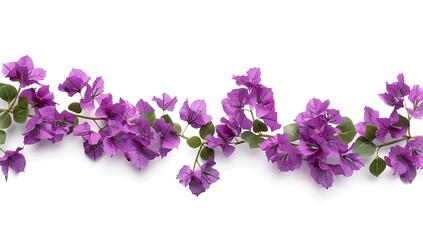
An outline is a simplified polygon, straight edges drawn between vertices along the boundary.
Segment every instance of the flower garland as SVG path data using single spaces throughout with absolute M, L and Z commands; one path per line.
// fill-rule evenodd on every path
M 364 107 L 364 121 L 354 124 L 350 118 L 341 116 L 338 110 L 330 108 L 330 100 L 311 99 L 303 112 L 299 113 L 293 123 L 283 127 L 283 133 L 274 133 L 282 127 L 279 123 L 272 90 L 261 83 L 260 68 L 250 68 L 245 75 L 231 77 L 238 86 L 227 94 L 227 98 L 222 100 L 222 106 L 226 116 L 221 118 L 218 125 L 214 125 L 204 100 L 185 101 L 179 111 L 179 116 L 183 123 L 183 127 L 168 115 L 174 110 L 177 99 L 165 93 L 152 99 L 161 111 L 156 111 L 148 102 L 141 99 L 134 105 L 122 99 L 115 101 L 110 93 L 104 93 L 104 82 L 101 76 L 93 80 L 82 70 L 72 69 L 67 78 L 58 86 L 58 90 L 67 93 L 69 97 L 77 96 L 79 101 L 70 103 L 68 110 L 58 111 L 54 96 L 48 86 L 40 83 L 46 76 L 46 71 L 41 68 L 35 68 L 32 59 L 27 55 L 17 61 L 3 64 L 2 72 L 5 77 L 18 84 L 18 88 L 10 84 L 0 83 L 0 98 L 7 103 L 7 108 L 0 108 L 0 129 L 7 129 L 14 122 L 25 125 L 23 145 L 32 145 L 45 140 L 55 143 L 63 140 L 65 135 L 82 137 L 84 153 L 92 160 L 97 160 L 104 154 L 112 156 L 122 153 L 125 158 L 138 169 L 144 169 L 150 161 L 158 157 L 164 158 L 171 151 L 179 146 L 181 140 L 197 151 L 192 167 L 186 165 L 182 167 L 176 177 L 182 185 L 188 186 L 192 193 L 198 196 L 209 188 L 211 184 L 219 180 L 219 173 L 215 168 L 215 151 L 221 149 L 223 156 L 228 157 L 233 153 L 238 145 L 247 144 L 250 148 L 264 151 L 267 158 L 282 172 L 293 171 L 300 168 L 302 164 L 307 164 L 314 181 L 326 188 L 331 187 L 336 174 L 348 177 L 364 166 L 364 159 L 377 155 L 368 167 L 372 175 L 378 176 L 384 171 L 387 165 L 405 182 L 411 183 L 416 176 L 416 168 L 423 168 L 423 136 L 411 135 L 411 120 L 423 118 L 423 90 L 418 84 L 411 88 L 405 83 L 403 74 L 399 74 L 395 83 L 386 83 L 386 92 L 378 95 L 393 111 L 388 117 L 381 117 L 378 111 L 368 107 Z M 6 150 L 0 160 L 1 169 L 7 181 L 10 168 L 17 173 L 24 171 L 27 160 L 21 152 L 24 147 L 19 147 L 15 150 Z M 189 137 L 186 133 L 187 128 L 198 129 L 198 135 Z M 389 156 L 380 156 L 379 149 L 390 146 Z M 6 142 L 6 130 L 0 130 L 0 145 Z

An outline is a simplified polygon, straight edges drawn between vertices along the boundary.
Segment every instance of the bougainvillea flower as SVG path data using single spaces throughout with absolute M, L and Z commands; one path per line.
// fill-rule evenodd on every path
M 403 74 L 399 74 L 397 77 L 397 82 L 391 83 L 393 84 L 386 83 L 386 92 L 382 94 L 379 94 L 380 98 L 389 106 L 393 106 L 396 110 L 404 106 L 404 97 L 410 94 L 410 87 L 404 82 L 404 78 Z
M 391 147 L 391 149 L 389 153 L 389 156 L 385 156 L 385 161 L 388 166 L 391 167 L 394 172 L 394 175 L 399 175 L 402 181 L 410 183 L 413 181 L 416 176 L 416 167 L 413 159 L 410 153 L 409 149 L 401 147 L 402 146 L 393 146 L 395 147 Z
M 3 154 L 5 155 L 0 158 L 0 165 L 2 168 L 3 175 L 5 176 L 6 182 L 8 178 L 8 176 L 9 168 L 13 170 L 16 173 L 22 172 L 25 170 L 26 162 L 25 158 L 20 152 L 23 148 L 18 147 L 15 151 L 8 150 Z
M 29 103 L 33 108 L 37 109 L 42 108 L 46 106 L 53 106 L 57 103 L 54 102 L 54 95 L 53 93 L 49 91 L 49 86 L 47 85 L 43 85 L 45 86 L 41 86 L 37 91 L 33 88 L 26 89 L 21 92 L 20 97 L 27 97 Z
M 162 109 L 163 111 L 167 110 L 169 111 L 173 111 L 176 103 L 177 101 L 177 97 L 171 98 L 168 94 L 164 93 L 162 95 L 162 98 L 153 97 L 152 101 L 154 101 L 157 103 L 158 107 Z
M 260 68 L 252 68 L 247 71 L 247 75 L 237 76 L 233 75 L 232 78 L 233 79 L 235 80 L 237 85 L 241 86 L 241 85 L 246 87 L 249 89 L 254 88 L 252 87 L 258 86 L 260 85 L 261 77 L 261 73 Z
M 80 105 L 83 110 L 93 110 L 95 107 L 95 101 L 93 100 L 101 99 L 103 91 L 104 91 L 104 82 L 102 78 L 103 77 L 97 77 L 92 86 L 91 87 L 88 83 L 86 86 L 86 90 L 84 94 L 84 96 L 80 101 Z
M 65 92 L 71 97 L 77 93 L 81 93 L 84 87 L 85 88 L 88 84 L 88 80 L 89 82 L 90 78 L 86 73 L 79 69 L 72 69 L 69 75 L 63 83 L 59 85 L 58 89 L 63 92 Z
M 189 186 L 191 192 L 197 196 L 205 191 L 209 188 L 211 184 L 219 180 L 219 172 L 212 167 L 216 164 L 215 163 L 214 159 L 210 159 L 202 165 L 199 170 L 192 171 L 189 166 L 186 165 L 182 167 L 177 176 L 177 178 L 181 184 L 185 186 Z
M 204 100 L 196 100 L 190 105 L 188 104 L 188 100 L 186 100 L 183 105 L 180 111 L 180 118 L 185 121 L 189 124 L 194 128 L 199 128 L 204 125 L 205 125 L 212 120 L 211 116 L 206 113 L 206 104 Z
M 43 80 L 46 75 L 46 71 L 41 68 L 34 68 L 32 59 L 28 56 L 21 57 L 17 62 L 11 62 L 3 64 L 2 71 L 3 75 L 8 78 L 12 81 L 20 83 L 20 87 L 23 88 L 35 83 L 35 84 L 39 84 L 38 81 Z

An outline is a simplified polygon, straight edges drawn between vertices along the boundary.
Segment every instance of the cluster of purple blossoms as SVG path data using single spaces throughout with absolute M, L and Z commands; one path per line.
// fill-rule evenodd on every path
M 4 63 L 2 67 L 2 74 L 11 81 L 19 83 L 19 90 L 8 84 L 1 84 L 0 90 L 2 99 L 8 103 L 9 109 L 2 109 L 0 115 L 1 121 L 0 128 L 5 129 L 11 125 L 12 114 L 13 120 L 18 123 L 25 123 L 29 114 L 29 105 L 37 111 L 43 107 L 55 105 L 53 94 L 49 91 L 49 87 L 38 82 L 45 79 L 46 72 L 43 68 L 35 68 L 32 60 L 29 56 L 25 56 L 14 62 Z M 4 151 L 4 156 L 0 158 L 0 163 L 3 174 L 7 181 L 9 170 L 12 169 L 15 173 L 24 172 L 26 164 L 26 159 L 20 152 L 23 148 L 19 147 L 14 151 L 8 150 Z M 53 142 L 55 138 L 60 138 L 62 133 L 67 127 L 56 121 L 52 120 L 57 116 L 49 116 L 48 120 L 55 121 L 49 130 L 58 132 L 57 134 L 48 136 Z M 2 145 L 6 139 L 6 132 L 0 129 Z M 66 118 L 65 114 L 57 117 L 61 119 Z M 36 85 L 37 87 L 27 87 Z M 44 116 L 47 115 L 44 111 Z
M 339 125 L 344 122 L 344 118 L 340 115 L 338 110 L 328 108 L 330 104 L 329 99 L 323 102 L 318 99 L 311 99 L 307 105 L 306 111 L 299 114 L 295 120 L 300 129 L 300 136 L 299 151 L 304 157 L 310 169 L 310 173 L 314 180 L 325 188 L 331 187 L 333 182 L 333 176 L 338 175 L 351 176 L 354 170 L 358 170 L 365 165 L 363 160 L 359 154 L 350 152 L 351 148 L 337 136 L 341 133 Z
M 393 146 L 390 150 L 389 155 L 384 157 L 385 163 L 378 155 L 371 167 L 375 164 L 383 164 L 383 168 L 377 168 L 373 174 L 377 176 L 383 172 L 385 164 L 392 168 L 394 175 L 399 175 L 402 181 L 411 183 L 416 176 L 416 169 L 423 167 L 422 163 L 423 137 L 412 137 L 410 130 L 410 121 L 413 119 L 422 119 L 423 115 L 423 90 L 420 86 L 414 85 L 412 89 L 405 83 L 403 74 L 399 74 L 395 83 L 386 83 L 386 92 L 379 95 L 386 105 L 391 107 L 392 111 L 389 117 L 380 117 L 378 111 L 368 107 L 364 107 L 364 121 L 356 124 L 357 131 L 365 141 L 371 145 L 379 148 L 403 141 L 408 141 L 404 147 L 400 146 Z M 401 111 L 407 115 L 400 115 Z M 408 99 L 409 105 L 406 104 Z
M 84 71 L 77 69 L 73 69 L 64 83 L 59 85 L 59 90 L 65 92 L 70 96 L 74 96 L 78 92 L 81 97 L 79 104 L 80 108 L 75 109 L 76 113 L 80 113 L 83 110 L 95 112 L 95 116 L 91 117 L 76 115 L 79 117 L 91 120 L 97 125 L 98 131 L 92 130 L 91 125 L 86 122 L 76 125 L 73 129 L 73 135 L 82 137 L 83 141 L 84 150 L 87 156 L 94 160 L 98 159 L 104 153 L 113 156 L 117 155 L 119 152 L 138 169 L 142 169 L 146 167 L 150 161 L 159 156 L 164 157 L 170 151 L 178 146 L 180 142 L 179 137 L 173 133 L 177 132 L 173 125 L 160 118 L 156 120 L 155 111 L 148 103 L 141 99 L 137 102 L 136 106 L 120 98 L 118 102 L 113 102 L 113 95 L 104 93 L 104 82 L 102 77 L 97 77 L 91 85 L 90 78 Z M 155 97 L 153 99 L 163 111 L 172 111 L 176 102 L 176 98 L 170 98 L 167 94 L 163 94 L 163 100 Z
M 47 85 L 40 84 L 47 72 L 41 68 L 35 68 L 31 58 L 26 55 L 17 61 L 3 64 L 2 71 L 4 76 L 19 84 L 19 88 L 6 84 L 0 84 L 0 98 L 8 103 L 8 108 L 0 110 L 0 145 L 6 142 L 6 129 L 11 125 L 12 119 L 17 123 L 26 123 L 23 144 L 30 145 L 46 140 L 55 143 L 62 140 L 66 134 L 81 137 L 85 154 L 91 159 L 95 160 L 106 154 L 112 156 L 121 154 L 139 170 L 145 168 L 150 161 L 158 157 L 165 157 L 172 150 L 179 146 L 181 138 L 186 140 L 190 147 L 198 150 L 193 167 L 183 166 L 176 177 L 183 186 L 188 186 L 192 193 L 197 196 L 204 192 L 220 178 L 220 174 L 215 168 L 215 150 L 221 149 L 223 156 L 228 157 L 234 153 L 236 145 L 246 143 L 251 148 L 259 148 L 264 151 L 268 160 L 276 165 L 279 170 L 284 172 L 298 170 L 305 160 L 314 181 L 326 188 L 332 187 L 335 175 L 351 176 L 354 171 L 361 169 L 364 165 L 363 157 L 371 157 L 376 151 L 377 155 L 369 167 L 369 171 L 377 177 L 382 173 L 387 165 L 405 182 L 411 183 L 416 176 L 416 170 L 423 167 L 423 137 L 410 135 L 410 120 L 423 118 L 423 90 L 418 84 L 411 88 L 405 83 L 403 74 L 399 74 L 395 83 L 386 83 L 386 92 L 378 96 L 393 110 L 388 117 L 380 117 L 379 111 L 364 107 L 364 121 L 354 125 L 349 117 L 342 117 L 338 110 L 329 108 L 329 100 L 324 101 L 314 98 L 309 101 L 304 112 L 297 115 L 294 123 L 284 126 L 283 133 L 268 134 L 283 127 L 277 121 L 278 115 L 275 108 L 275 102 L 272 89 L 261 84 L 261 72 L 259 68 L 250 68 L 245 75 L 232 77 L 239 87 L 230 91 L 221 103 L 226 116 L 221 118 L 218 125 L 214 126 L 212 118 L 207 112 L 207 106 L 205 100 L 184 101 L 179 111 L 179 118 L 187 124 L 184 129 L 167 114 L 173 111 L 178 99 L 165 93 L 152 99 L 161 110 L 162 115 L 157 118 L 155 109 L 146 101 L 141 99 L 134 105 L 121 98 L 116 102 L 110 93 L 104 93 L 104 82 L 101 76 L 93 80 L 81 69 L 72 69 L 65 81 L 58 87 L 60 91 L 67 93 L 69 97 L 79 96 L 79 100 L 70 104 L 68 110 L 58 111 L 54 96 Z M 10 168 L 16 173 L 23 172 L 27 163 L 21 152 L 22 146 L 13 151 L 0 149 L 4 154 L 0 159 L 0 165 L 7 182 Z M 199 130 L 198 136 L 187 136 L 185 133 L 188 126 Z M 379 157 L 379 149 L 391 146 L 389 154 L 383 158 Z

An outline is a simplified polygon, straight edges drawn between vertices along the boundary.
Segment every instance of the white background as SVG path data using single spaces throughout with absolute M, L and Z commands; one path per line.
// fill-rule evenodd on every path
M 395 81 L 398 73 L 403 72 L 409 85 L 422 83 L 423 75 L 423 17 L 421 5 L 412 1 L 352 1 L 348 3 L 333 1 L 122 1 L 90 3 L 86 1 L 0 1 L 0 63 L 14 61 L 27 54 L 33 58 L 35 65 L 47 69 L 45 84 L 51 85 L 63 110 L 71 100 L 57 90 L 58 84 L 64 80 L 72 67 L 81 68 L 93 78 L 102 74 L 106 90 L 135 103 L 141 97 L 147 100 L 164 92 L 178 96 L 178 109 L 185 99 L 205 99 L 216 124 L 223 113 L 219 102 L 235 85 L 231 74 L 243 74 L 251 67 L 261 67 L 263 84 L 274 88 L 280 120 L 284 124 L 290 123 L 312 97 L 330 99 L 333 106 L 357 122 L 362 119 L 364 105 L 379 108 L 384 115 L 389 113 L 377 95 L 385 90 L 385 81 Z M 288 238 L 349 239 L 370 238 L 417 239 L 421 228 L 423 180 L 421 172 L 411 185 L 403 184 L 389 169 L 376 180 L 365 168 L 348 179 L 337 176 L 333 188 L 326 190 L 312 181 L 305 166 L 297 172 L 281 173 L 267 161 L 261 151 L 250 151 L 242 145 L 228 160 L 218 155 L 217 166 L 222 178 L 197 199 L 174 178 L 183 164 L 192 165 L 195 153 L 184 144 L 166 158 L 154 160 L 146 170 L 138 171 L 121 156 L 112 159 L 105 157 L 95 163 L 84 156 L 81 139 L 69 137 L 54 146 L 48 142 L 24 148 L 28 166 L 25 173 L 10 176 L 8 183 L 0 182 L 0 239 L 179 239 L 275 239 Z M 23 126 L 15 126 L 8 130 L 9 138 L 5 148 L 11 149 L 21 145 Z M 422 122 L 414 122 L 413 133 L 423 133 Z

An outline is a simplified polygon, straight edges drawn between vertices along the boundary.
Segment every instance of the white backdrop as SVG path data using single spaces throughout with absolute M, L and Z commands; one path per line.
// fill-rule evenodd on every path
M 92 77 L 103 76 L 106 90 L 133 102 L 140 98 L 149 99 L 164 92 L 178 96 L 178 109 L 185 99 L 206 99 L 210 112 L 216 123 L 222 115 L 220 101 L 235 85 L 231 74 L 243 74 L 251 67 L 261 67 L 263 84 L 274 88 L 280 120 L 284 124 L 290 123 L 312 97 L 330 99 L 333 107 L 340 109 L 342 115 L 351 117 L 355 123 L 362 119 L 364 105 L 380 109 L 385 115 L 389 112 L 377 95 L 385 90 L 385 81 L 394 82 L 398 73 L 403 72 L 409 85 L 422 83 L 423 44 L 423 15 L 418 1 L 352 1 L 346 4 L 338 1 L 120 1 L 89 2 L 85 1 L 0 1 L 0 63 L 13 61 L 26 54 L 32 57 L 36 65 L 47 70 L 46 84 L 56 91 L 58 84 L 64 80 L 72 67 L 81 68 Z M 195 152 L 183 144 L 166 158 L 155 160 L 146 170 L 138 171 L 122 157 L 112 158 L 105 157 L 94 163 L 84 156 L 80 139 L 70 137 L 57 144 L 45 143 L 25 148 L 27 165 L 25 173 L 10 176 L 8 183 L 0 181 L 0 239 L 105 239 L 109 238 L 130 239 L 242 239 L 246 237 L 253 239 L 308 238 L 342 239 L 377 238 L 416 239 L 421 227 L 423 188 L 423 176 L 420 171 L 412 185 L 403 184 L 389 169 L 376 180 L 365 168 L 348 179 L 339 176 L 331 189 L 326 190 L 313 182 L 305 166 L 297 172 L 281 173 L 266 160 L 263 153 L 241 147 L 227 160 L 220 155 L 216 166 L 222 178 L 197 199 L 175 179 L 180 167 L 193 162 Z M 5 148 L 13 149 L 20 145 L 22 126 L 16 126 L 8 130 L 9 138 Z M 64 93 L 57 93 L 56 97 L 63 110 L 70 101 Z M 423 133 L 422 121 L 412 131 Z

